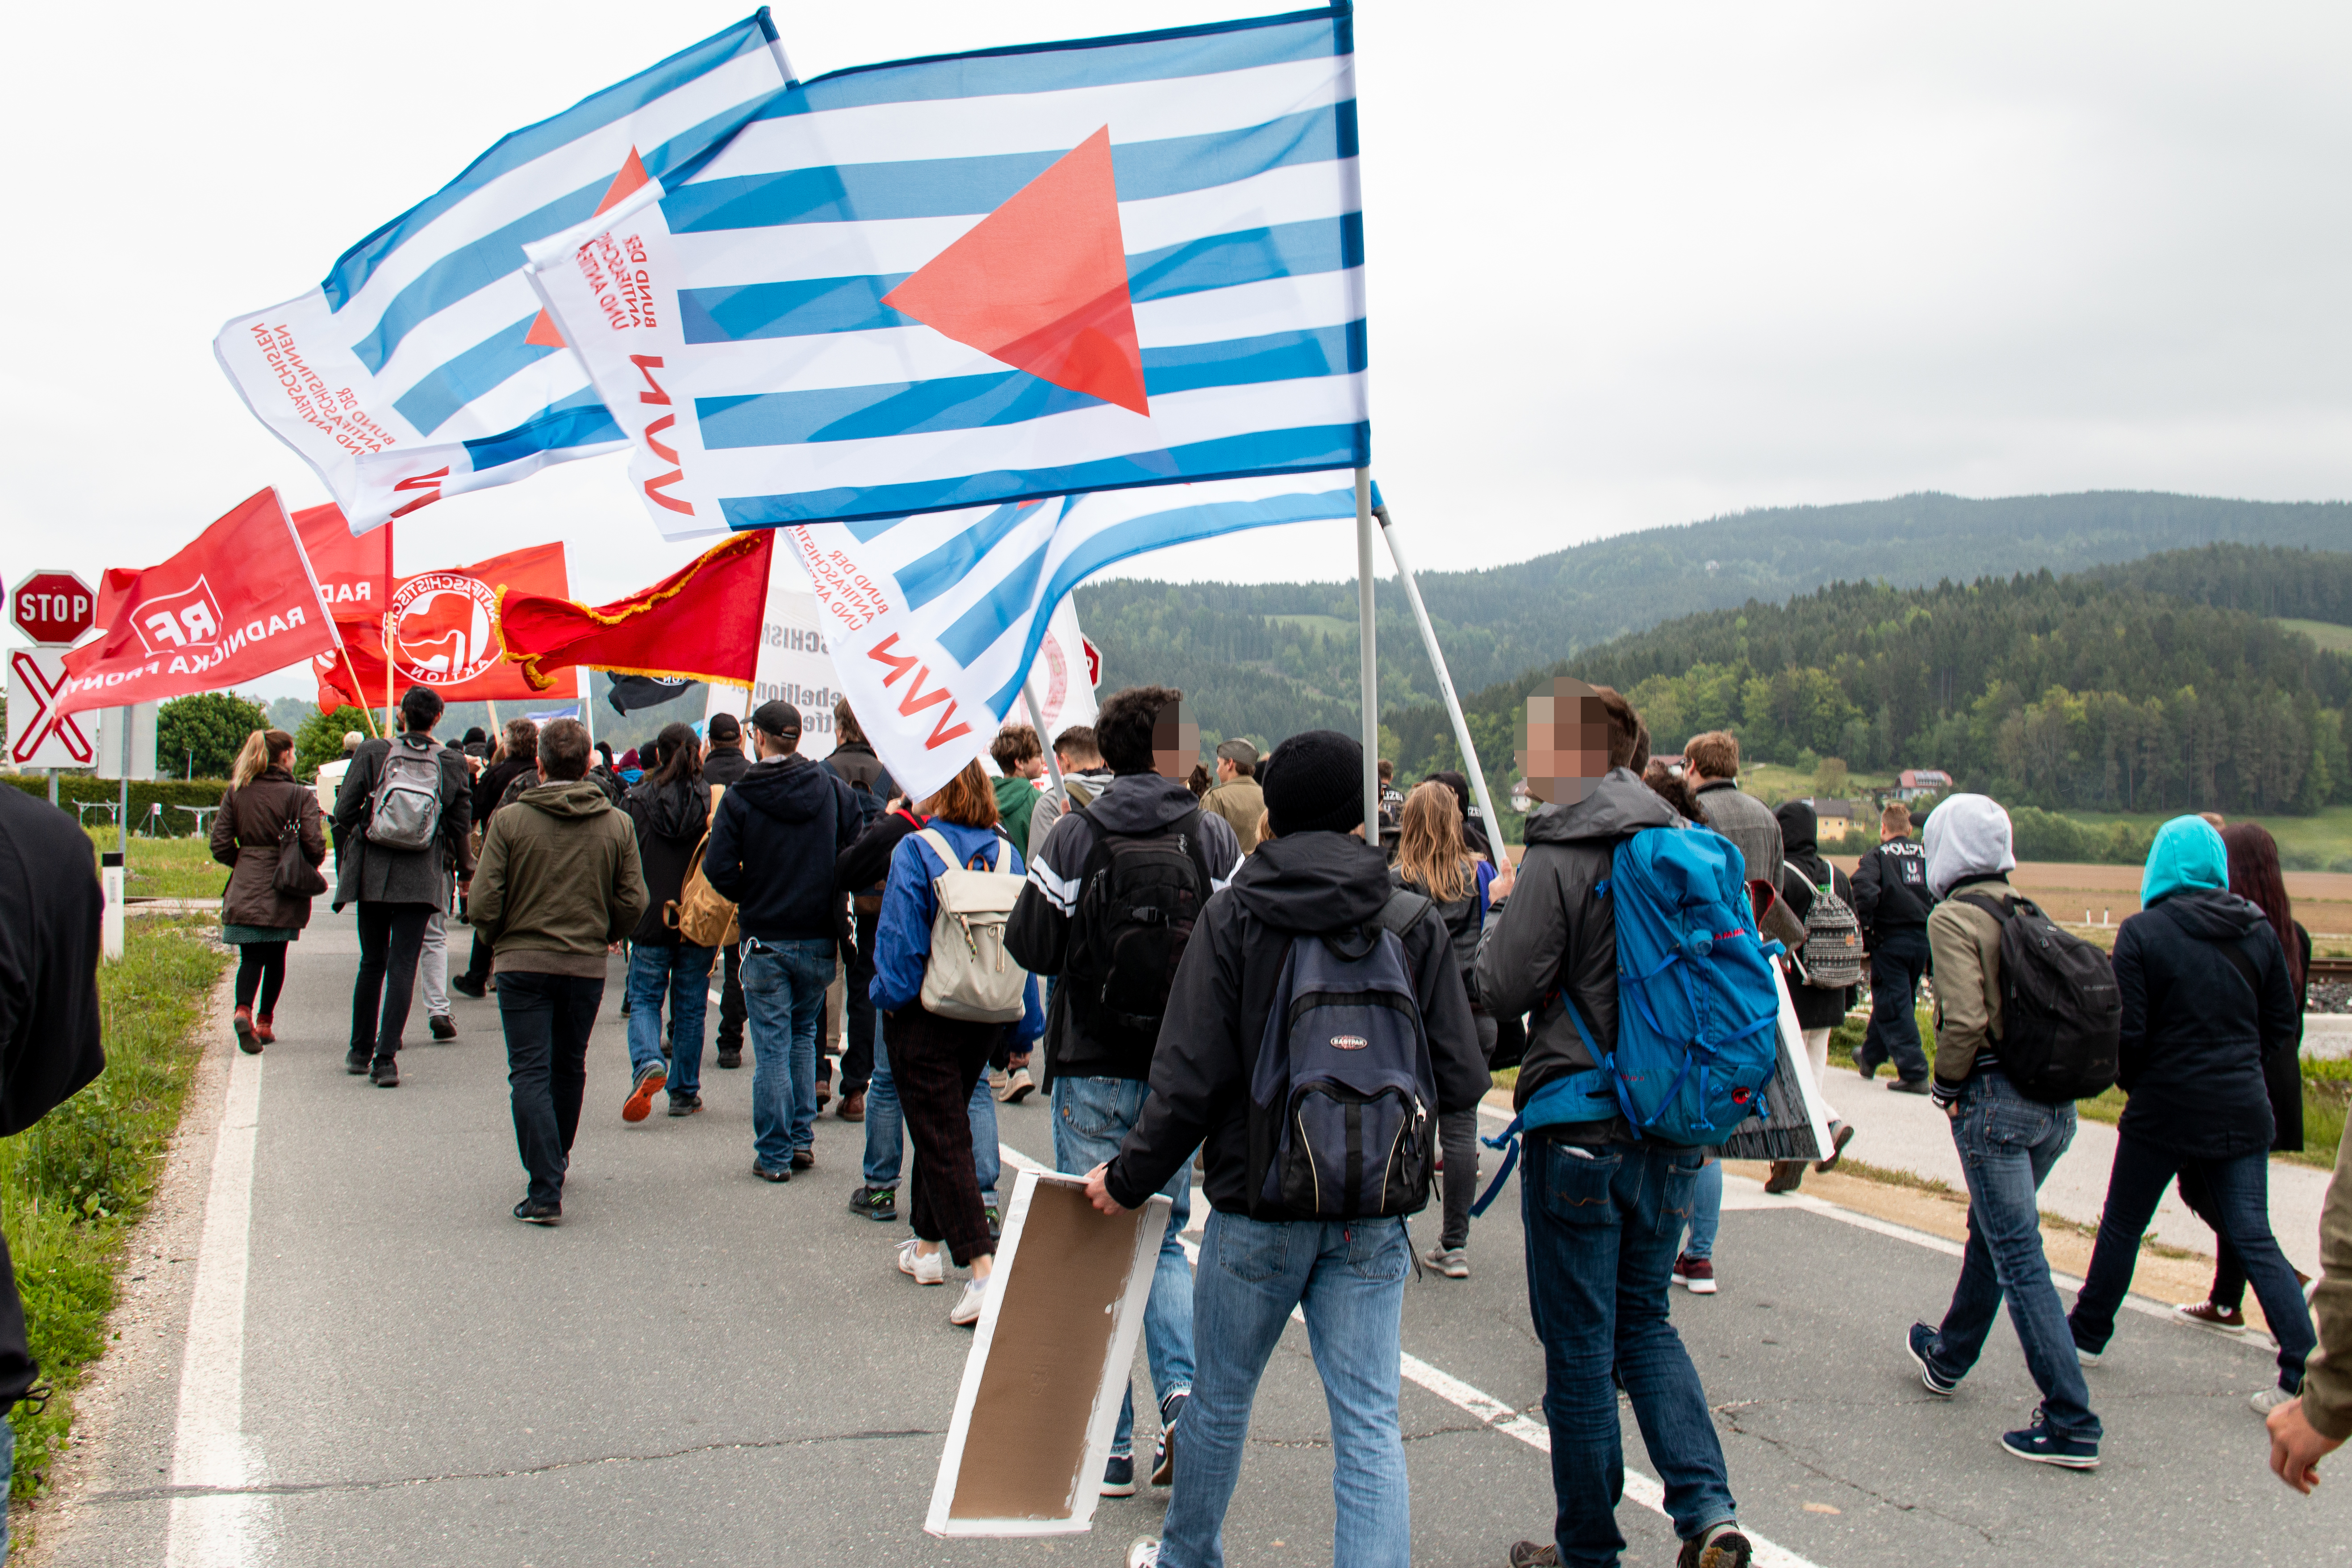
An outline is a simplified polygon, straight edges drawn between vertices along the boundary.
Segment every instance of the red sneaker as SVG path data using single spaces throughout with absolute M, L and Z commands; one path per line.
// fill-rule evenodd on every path
M 257 1037 L 250 1006 L 237 1006 L 233 1015 L 233 1028 L 240 1049 L 247 1054 L 257 1054 L 260 1052 L 264 1042 Z
M 1711 1259 L 1693 1258 L 1685 1255 L 1678 1257 L 1674 1266 L 1673 1282 L 1683 1285 L 1694 1294 L 1716 1294 L 1718 1288 Z
M 666 1069 L 657 1064 L 646 1069 L 635 1080 L 632 1093 L 624 1105 L 622 1114 L 624 1121 L 632 1123 L 645 1121 L 649 1114 L 653 1098 L 666 1088 L 667 1080 Z
M 265 1044 L 275 1043 L 273 1022 L 274 1015 L 263 1014 L 256 1016 L 254 1023 L 254 1031 L 257 1037 Z

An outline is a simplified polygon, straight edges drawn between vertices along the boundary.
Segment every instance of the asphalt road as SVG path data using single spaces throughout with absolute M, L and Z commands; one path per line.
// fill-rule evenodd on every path
M 349 921 L 322 914 L 291 956 L 277 1043 L 260 1062 L 208 1079 L 229 1110 L 203 1106 L 184 1158 L 213 1209 L 184 1226 L 196 1274 L 194 1335 L 115 1389 L 80 1497 L 44 1545 L 63 1564 L 286 1564 L 1116 1563 L 1133 1536 L 1155 1532 L 1165 1493 L 1103 1502 L 1090 1538 L 942 1542 L 919 1530 L 970 1337 L 946 1322 L 953 1291 L 916 1288 L 891 1267 L 899 1230 L 848 1215 L 864 1131 L 824 1118 L 814 1172 L 775 1187 L 750 1176 L 749 1073 L 705 1068 L 704 1115 L 622 1123 L 628 1079 L 615 976 L 592 1051 L 588 1098 L 560 1230 L 519 1226 L 507 1212 L 520 1194 L 495 1004 L 458 1000 L 459 1040 L 433 1046 L 416 1013 L 397 1091 L 342 1072 L 354 941 Z M 1675 1298 L 1675 1312 L 1715 1403 L 1744 1522 L 1797 1561 L 1821 1564 L 2306 1563 L 2337 1550 L 2352 1514 L 2343 1494 L 2297 1499 L 2267 1474 L 2263 1427 L 2244 1402 L 2270 1375 L 2259 1349 L 2130 1313 L 2092 1388 L 2108 1431 L 2103 1468 L 2081 1475 L 2018 1463 L 1996 1441 L 2028 1416 L 2034 1394 L 2005 1322 L 1957 1400 L 1927 1396 L 1899 1345 L 1908 1322 L 1939 1315 L 1958 1266 L 1940 1250 L 1801 1208 L 1728 1213 L 1717 1251 L 1721 1295 Z M 1530 1330 L 1510 1194 L 1473 1235 L 1473 1279 L 1408 1285 L 1403 1341 L 1433 1374 L 1403 1387 L 1416 1563 L 1497 1564 L 1511 1540 L 1547 1537 L 1552 1500 L 1540 1436 L 1541 1353 Z M 1225 1543 L 1234 1563 L 1328 1563 L 1332 1535 L 1327 1421 L 1302 1329 L 1293 1326 L 1265 1381 Z M 214 1160 L 235 1175 L 240 1135 L 251 1149 L 249 1232 L 239 1288 Z M 1620 1512 L 1633 1563 L 1671 1563 L 1675 1544 L 1664 1518 L 1629 1499 Z M 1038 1103 L 1003 1111 L 1005 1143 L 1049 1158 L 1047 1111 Z M 1628 1458 L 1643 1466 L 1629 1412 Z

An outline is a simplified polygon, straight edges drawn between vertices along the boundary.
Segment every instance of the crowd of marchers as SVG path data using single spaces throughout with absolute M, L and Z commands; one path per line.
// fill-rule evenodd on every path
M 2250 1284 L 2278 1346 L 2276 1386 L 2261 1394 L 2279 1475 L 2304 1491 L 2351 1426 L 2352 1186 L 2330 1186 L 2315 1313 L 2268 1226 L 2267 1154 L 2300 1143 L 2299 1005 L 2309 958 L 2266 831 L 2189 816 L 2162 828 L 2111 959 L 2053 925 L 2015 889 L 2009 818 L 1983 795 L 1948 797 L 1916 838 L 1900 805 L 1851 877 L 1819 855 L 1810 807 L 1768 808 L 1740 789 L 1737 740 L 1698 735 L 1670 766 L 1617 692 L 1590 688 L 1585 760 L 1528 818 L 1518 857 L 1490 835 L 1459 774 L 1381 788 L 1369 824 L 1360 743 L 1331 731 L 1216 747 L 1215 768 L 1168 766 L 1181 692 L 1134 687 L 1050 742 L 1021 724 L 924 799 L 901 792 L 843 702 L 829 757 L 800 756 L 803 715 L 787 701 L 662 732 L 616 761 L 570 719 L 440 742 L 441 699 L 421 686 L 404 695 L 398 735 L 352 744 L 313 787 L 294 780 L 290 736 L 256 731 L 214 824 L 240 1048 L 271 1046 L 287 955 L 320 897 L 354 914 L 359 943 L 346 1069 L 391 1089 L 416 993 L 434 1038 L 450 1036 L 451 995 L 495 999 L 507 1048 L 525 1223 L 560 1224 L 591 1036 L 617 954 L 625 977 L 630 1121 L 697 1114 L 713 981 L 719 1068 L 751 1064 L 751 1177 L 780 1185 L 813 1173 L 820 1114 L 863 1125 L 856 1215 L 908 1227 L 894 1266 L 919 1285 L 956 1284 L 949 1322 L 970 1327 L 988 1310 L 1001 1228 L 996 1106 L 1046 1096 L 1056 1162 L 1107 1214 L 1171 1202 L 1142 1329 L 1157 1415 L 1143 1476 L 1170 1492 L 1162 1535 L 1128 1549 L 1129 1564 L 1216 1564 L 1259 1381 L 1294 1310 L 1301 1311 L 1331 1413 L 1337 1563 L 1405 1563 L 1411 1496 L 1398 1412 L 1402 1292 L 1415 1268 L 1465 1279 L 1480 1162 L 1477 1116 L 1499 1066 L 1513 1066 L 1525 1280 L 1544 1360 L 1555 1510 L 1549 1540 L 1510 1546 L 1510 1563 L 1612 1564 L 1622 1552 L 1620 1394 L 1632 1403 L 1688 1568 L 1750 1562 L 1706 1394 L 1669 1315 L 1673 1286 L 1711 1294 L 1723 1179 L 1717 1146 L 1632 1093 L 1622 1062 L 1662 1028 L 1634 934 L 1664 921 L 1687 984 L 1756 957 L 1796 1016 L 1776 1069 L 1819 1081 L 1867 965 L 1871 1009 L 1856 1066 L 1948 1114 L 1969 1190 L 1969 1239 L 1948 1311 L 1901 1340 L 1929 1393 L 1956 1396 L 2005 1302 L 2042 1402 L 2000 1444 L 2021 1460 L 2088 1469 L 2103 1440 L 2091 1387 L 2154 1206 L 2170 1182 L 2220 1237 L 2213 1289 L 2183 1315 L 2238 1333 Z M 2129 1094 L 2093 1265 L 2069 1311 L 2043 1258 L 2035 1192 L 2075 1131 L 2074 1096 L 2117 1080 Z M 95 966 L 95 904 L 1 897 L 0 980 L 54 927 L 91 930 L 52 949 Z M 4 791 L 5 873 L 33 876 L 71 820 Z M 14 1099 L 19 1043 L 68 1005 L 1 984 Z M 1131 1390 L 1099 1486 L 1129 1496 L 1142 1479 Z M 1772 1191 L 1835 1164 L 1853 1130 L 1832 1121 L 1828 1143 L 1771 1163 Z M 1734 1044 L 1699 1028 L 1674 1040 L 1686 1066 L 1731 1074 Z M 0 1312 L 0 1366 L 30 1366 L 15 1311 Z M 1406 1220 L 1437 1197 L 1439 1235 L 1417 1258 Z M 1680 905 L 1654 890 L 1659 868 L 1697 868 Z M 1922 1047 L 1914 1002 L 1932 974 L 1936 1049 Z M 447 935 L 462 923 L 473 939 L 466 970 L 448 973 Z M 1196 1197 L 1209 1206 L 1194 1262 L 1182 1243 Z

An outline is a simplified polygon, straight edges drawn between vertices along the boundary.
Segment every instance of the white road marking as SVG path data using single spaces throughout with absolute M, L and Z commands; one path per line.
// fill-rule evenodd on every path
M 175 1495 L 172 1502 L 167 1547 L 168 1568 L 237 1568 L 260 1557 L 252 1539 L 263 1500 L 240 1490 L 253 1478 L 242 1422 L 242 1367 L 254 1166 L 264 1057 L 236 1052 L 230 1058 L 224 1113 L 217 1138 L 198 1253 L 179 1395 L 172 1482 L 175 1488 L 221 1489 L 217 1495 Z
M 1406 1379 L 1471 1415 L 1494 1430 L 1549 1456 L 1550 1449 L 1547 1426 L 1409 1352 L 1401 1352 L 1401 1374 Z M 1753 1546 L 1753 1562 L 1761 1568 L 1819 1568 L 1818 1564 L 1750 1531 L 1743 1530 Z M 1662 1483 L 1628 1465 L 1624 1471 L 1625 1497 L 1657 1514 L 1665 1516 Z M 1010 1145 L 1000 1143 L 1001 1159 L 1019 1168 L 1048 1169 Z M 1188 1234 L 1180 1238 L 1189 1259 L 1198 1268 L 1199 1246 Z M 1200 1188 L 1194 1188 L 1194 1226 L 1201 1223 L 1207 1205 Z M 1294 1307 L 1290 1320 L 1304 1324 L 1303 1311 Z

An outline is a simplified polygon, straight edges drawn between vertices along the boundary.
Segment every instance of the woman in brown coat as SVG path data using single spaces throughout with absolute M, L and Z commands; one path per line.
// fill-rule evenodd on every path
M 313 872 L 326 856 L 323 818 L 314 793 L 292 778 L 293 738 L 280 730 L 254 731 L 239 753 L 211 831 L 210 847 L 214 858 L 232 868 L 222 905 L 223 942 L 240 948 L 241 960 L 235 984 L 234 1026 L 241 1049 L 254 1055 L 274 1039 L 271 1016 L 283 983 L 286 947 L 310 921 L 310 897 L 279 890 L 278 875 L 289 826 L 296 831 L 292 846 Z

